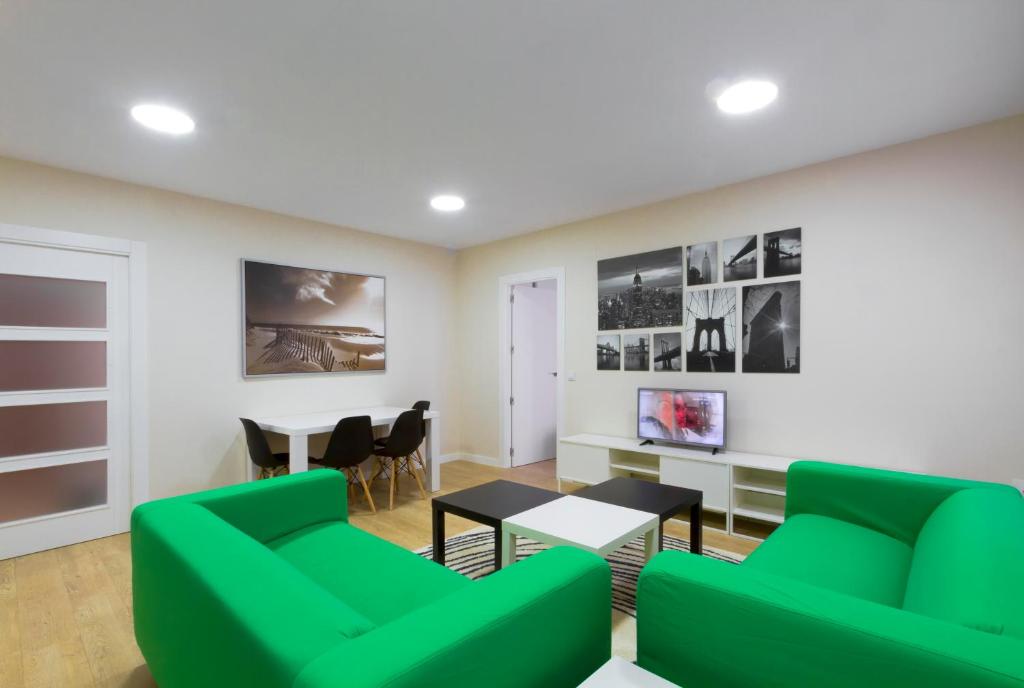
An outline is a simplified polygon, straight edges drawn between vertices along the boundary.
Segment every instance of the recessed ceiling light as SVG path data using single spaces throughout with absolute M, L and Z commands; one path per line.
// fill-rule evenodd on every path
M 147 103 L 137 105 L 131 108 L 131 114 L 134 119 L 145 127 L 164 133 L 175 135 L 181 135 L 193 132 L 195 125 L 193 119 L 186 113 L 178 109 L 163 105 Z
M 755 111 L 765 107 L 774 101 L 778 94 L 778 87 L 770 81 L 756 80 L 747 80 L 736 83 L 722 91 L 716 99 L 717 106 L 722 111 L 729 114 L 743 114 Z
M 453 195 L 439 195 L 434 197 L 430 201 L 430 205 L 436 210 L 444 212 L 451 212 L 458 211 L 464 208 L 465 202 L 463 198 Z

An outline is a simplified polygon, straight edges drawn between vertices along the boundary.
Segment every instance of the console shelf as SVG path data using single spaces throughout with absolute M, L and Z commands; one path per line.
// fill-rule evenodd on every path
M 704 491 L 704 513 L 716 515 L 709 527 L 716 527 L 732 535 L 761 539 L 756 535 L 766 534 L 783 521 L 785 510 L 786 471 L 795 458 L 741 452 L 725 451 L 716 454 L 696 449 L 655 445 L 641 445 L 637 439 L 591 434 L 581 434 L 561 438 L 558 445 L 557 474 L 560 489 L 563 480 L 594 485 L 615 476 L 631 476 Z M 743 522 L 737 529 L 734 517 Z

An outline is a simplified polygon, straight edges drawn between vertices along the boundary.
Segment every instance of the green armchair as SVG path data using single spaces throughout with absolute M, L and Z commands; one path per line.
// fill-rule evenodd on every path
M 739 566 L 680 552 L 659 553 L 643 571 L 638 584 L 638 664 L 686 688 L 835 686 L 841 688 L 916 686 L 1024 687 L 1024 499 L 1009 486 L 815 462 L 796 462 L 788 471 L 786 521 Z
M 313 688 L 386 686 L 397 688 L 427 686 L 514 688 L 530 686 L 576 686 L 610 657 L 610 571 L 604 560 L 575 548 L 554 548 L 476 582 L 347 524 L 345 478 L 333 471 L 321 470 L 147 503 L 132 514 L 133 591 L 136 638 L 154 677 L 162 688 L 218 686 Z

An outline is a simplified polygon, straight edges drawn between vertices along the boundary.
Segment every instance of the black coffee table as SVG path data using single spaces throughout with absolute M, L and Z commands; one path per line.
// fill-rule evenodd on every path
M 573 495 L 659 515 L 662 526 L 659 530 L 658 551 L 663 550 L 664 522 L 674 516 L 689 511 L 690 533 L 690 552 L 697 554 L 702 554 L 702 491 L 668 485 L 632 478 L 619 477 L 576 491 Z
M 565 496 L 558 492 L 504 480 L 499 480 L 432 499 L 433 560 L 443 565 L 445 561 L 445 514 L 450 513 L 495 528 L 495 571 L 501 568 L 501 524 L 503 519 Z

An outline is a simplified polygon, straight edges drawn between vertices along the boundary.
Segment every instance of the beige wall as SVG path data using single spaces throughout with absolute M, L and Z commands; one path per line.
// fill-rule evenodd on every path
M 1020 436 L 1024 362 L 1024 303 L 1024 116 L 988 124 L 465 250 L 458 254 L 458 312 L 462 451 L 498 457 L 497 284 L 501 275 L 560 265 L 566 269 L 566 366 L 578 379 L 566 384 L 566 431 L 634 436 L 636 386 L 658 385 L 729 390 L 729 444 L 733 449 L 881 465 L 1000 480 L 1024 477 L 1024 443 Z M 803 226 L 802 374 L 786 375 L 595 372 L 596 261 L 601 258 L 794 226 Z
M 457 449 L 457 422 L 447 422 L 455 408 L 448 335 L 454 328 L 455 256 L 447 250 L 11 160 L 0 158 L 0 222 L 126 238 L 148 243 L 151 482 L 153 497 L 164 496 L 241 480 L 246 462 L 238 417 L 287 413 L 380 403 L 407 404 L 428 397 L 444 417 L 442 451 Z M 388 372 L 308 377 L 243 380 L 240 374 L 240 261 L 242 257 L 386 275 Z

